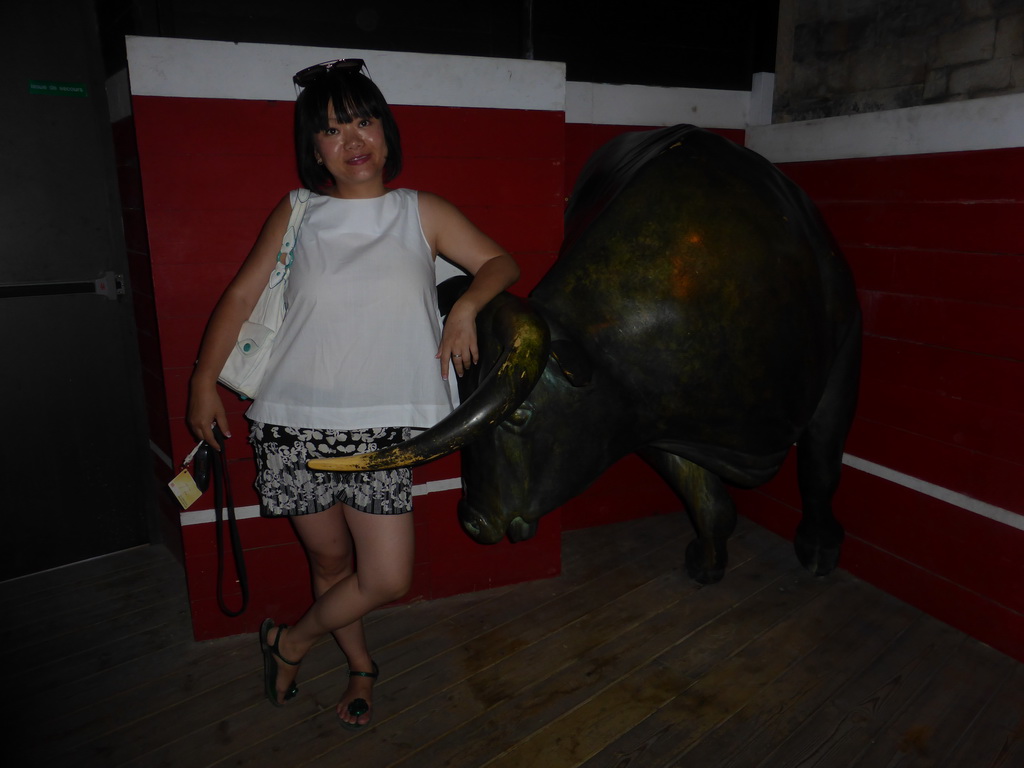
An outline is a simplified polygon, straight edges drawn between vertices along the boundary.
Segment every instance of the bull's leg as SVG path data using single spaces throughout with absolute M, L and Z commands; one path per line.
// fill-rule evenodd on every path
M 859 321 L 848 336 L 832 370 L 824 393 L 808 426 L 799 438 L 797 450 L 799 484 L 803 513 L 794 541 L 796 553 L 802 565 L 816 575 L 824 575 L 832 571 L 838 563 L 844 531 L 832 512 L 832 499 L 838 487 L 841 471 L 844 445 L 855 411 L 859 380 L 861 330 Z
M 723 577 L 727 563 L 727 541 L 736 526 L 736 512 L 734 504 L 721 481 L 717 476 L 681 457 L 662 451 L 648 448 L 638 453 L 661 475 L 685 504 L 698 537 L 687 546 L 685 561 L 688 575 L 699 583 L 708 584 L 717 582 Z

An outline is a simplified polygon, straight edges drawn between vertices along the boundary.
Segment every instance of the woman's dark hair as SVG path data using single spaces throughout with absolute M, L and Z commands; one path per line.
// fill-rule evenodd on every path
M 307 85 L 298 96 L 295 108 L 295 142 L 298 173 L 303 185 L 316 193 L 334 186 L 333 178 L 324 166 L 317 163 L 314 152 L 314 135 L 328 128 L 328 108 L 333 105 L 336 120 L 345 123 L 358 118 L 373 118 L 381 121 L 388 154 L 383 171 L 383 182 L 388 183 L 399 175 L 402 167 L 402 154 L 399 130 L 390 108 L 377 86 L 361 72 L 337 68 L 326 72 Z

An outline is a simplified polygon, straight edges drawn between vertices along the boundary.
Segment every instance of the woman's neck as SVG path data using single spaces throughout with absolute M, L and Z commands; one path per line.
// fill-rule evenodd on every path
M 373 183 L 369 182 L 361 184 L 338 184 L 337 182 L 329 189 L 325 191 L 325 194 L 340 199 L 370 199 L 384 196 L 389 190 L 384 184 L 382 180 L 378 180 Z

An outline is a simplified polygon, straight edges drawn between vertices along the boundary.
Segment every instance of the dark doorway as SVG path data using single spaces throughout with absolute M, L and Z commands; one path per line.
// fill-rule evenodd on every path
M 7 579 L 149 542 L 153 493 L 138 360 L 102 67 L 92 3 L 3 3 L 0 18 L 4 41 L 4 74 L 0 86 L 5 119 L 0 122 L 0 227 L 5 239 L 0 266 L 0 326 L 3 330 L 3 374 L 0 385 L 4 429 L 0 442 L 3 532 L 0 579 Z

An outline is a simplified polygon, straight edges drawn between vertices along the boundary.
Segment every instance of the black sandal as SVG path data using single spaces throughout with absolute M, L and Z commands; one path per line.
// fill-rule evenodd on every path
M 277 695 L 276 682 L 278 670 L 276 659 L 291 666 L 297 666 L 301 663 L 287 660 L 279 653 L 279 643 L 282 632 L 288 626 L 283 624 L 278 626 L 278 632 L 272 646 L 269 642 L 268 637 L 269 632 L 275 625 L 272 619 L 266 618 L 262 624 L 260 630 L 260 642 L 263 659 L 265 695 L 272 704 L 277 707 L 285 706 L 278 699 Z M 289 701 L 297 695 L 298 689 L 294 682 L 284 696 L 284 701 Z
M 356 698 L 349 702 L 347 709 L 349 714 L 357 718 L 369 711 L 370 707 L 366 700 L 362 698 Z M 379 668 L 376 662 L 372 662 L 373 666 L 373 672 L 349 671 L 349 677 L 363 677 L 377 679 L 379 675 Z M 351 723 L 339 718 L 339 721 L 343 728 L 350 730 L 358 730 L 364 728 L 368 724 Z

